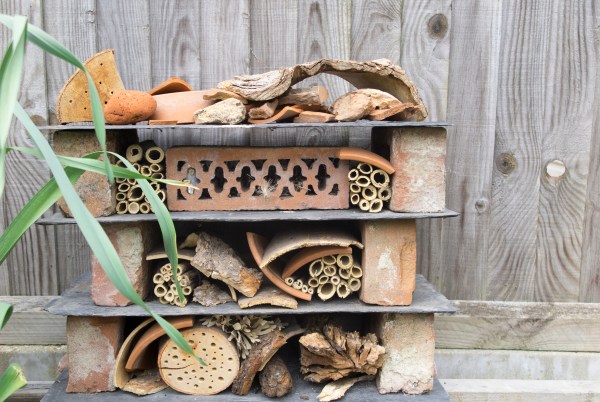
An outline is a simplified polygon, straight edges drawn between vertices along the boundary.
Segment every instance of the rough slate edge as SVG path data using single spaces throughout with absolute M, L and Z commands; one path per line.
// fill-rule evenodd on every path
M 245 401 L 280 401 L 284 402 L 297 401 L 316 401 L 316 397 L 322 389 L 325 384 L 313 384 L 300 379 L 298 372 L 292 368 L 294 388 L 291 394 L 281 398 L 269 398 L 263 395 L 255 382 L 249 394 L 245 396 L 235 396 L 229 390 L 216 395 L 204 396 L 195 396 L 180 394 L 170 388 L 152 395 L 141 397 L 123 391 L 107 392 L 94 394 L 78 393 L 66 393 L 65 389 L 67 383 L 68 375 L 65 370 L 42 400 L 42 402 L 76 402 L 83 401 L 87 402 L 106 401 L 132 402 L 141 401 L 146 402 L 181 401 L 200 401 L 215 402 L 224 401 L 228 402 Z M 382 395 L 377 392 L 374 381 L 358 383 L 353 386 L 342 400 L 362 402 L 371 401 L 422 402 L 449 402 L 450 398 L 438 380 L 434 379 L 433 390 L 427 394 L 419 395 L 410 395 L 391 393 Z
M 448 299 L 434 289 L 432 285 L 421 275 L 417 275 L 416 284 L 416 289 L 413 296 L 413 303 L 409 306 L 382 306 L 365 304 L 355 297 L 350 299 L 324 302 L 314 299 L 310 302 L 299 301 L 298 309 L 294 310 L 285 308 L 269 306 L 257 306 L 245 309 L 240 309 L 237 303 L 227 303 L 212 307 L 205 307 L 197 303 L 190 303 L 184 308 L 167 305 L 163 305 L 156 301 L 151 301 L 146 303 L 150 309 L 156 313 L 165 316 L 227 314 L 241 315 L 256 314 L 283 315 L 294 314 L 358 313 L 453 313 L 458 310 Z M 61 298 L 52 301 L 44 308 L 52 314 L 70 316 L 150 316 L 147 312 L 135 305 L 123 307 L 110 307 L 96 306 L 91 299 L 89 287 L 90 281 L 90 273 L 82 276 L 78 284 L 64 293 Z
M 346 210 L 319 210 L 283 211 L 279 210 L 259 211 L 212 211 L 190 212 L 171 212 L 172 221 L 235 222 L 293 221 L 299 221 L 374 220 L 419 219 L 457 217 L 459 213 L 449 210 L 443 212 L 427 213 L 401 213 L 389 211 L 384 211 L 380 213 L 368 213 L 355 209 Z M 157 221 L 155 214 L 127 214 L 121 215 L 116 214 L 108 216 L 95 218 L 102 223 Z M 35 222 L 42 225 L 76 224 L 75 219 L 65 217 L 59 212 L 47 218 L 42 218 Z
M 153 125 L 143 124 L 121 125 L 107 125 L 105 129 L 110 130 L 139 129 L 181 129 L 183 128 L 200 130 L 212 128 L 229 129 L 252 128 L 266 128 L 271 129 L 286 128 L 284 129 L 314 127 L 329 128 L 344 127 L 348 128 L 391 127 L 448 127 L 452 125 L 447 122 L 433 122 L 431 121 L 409 122 L 377 121 L 359 120 L 352 122 L 318 123 L 282 123 L 260 124 L 222 125 L 197 125 L 193 124 L 179 125 Z M 71 123 L 64 125 L 39 126 L 40 130 L 60 131 L 69 130 L 94 130 L 94 125 L 87 123 Z

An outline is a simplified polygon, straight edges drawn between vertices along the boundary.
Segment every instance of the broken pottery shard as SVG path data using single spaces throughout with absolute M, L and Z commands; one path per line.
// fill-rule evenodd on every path
M 247 104 L 248 100 L 241 96 L 233 92 L 228 91 L 219 89 L 211 89 L 206 91 L 205 90 L 204 99 L 209 100 L 221 101 L 223 100 L 232 98 L 240 100 L 243 104 Z
M 150 369 L 137 374 L 129 380 L 122 389 L 126 391 L 140 396 L 153 394 L 161 391 L 167 388 L 167 385 L 162 380 L 157 369 Z
M 323 123 L 330 122 L 335 120 L 335 116 L 329 113 L 319 112 L 306 111 L 301 113 L 301 114 L 294 118 L 293 123 Z
M 387 119 L 394 120 L 403 120 L 397 115 L 403 115 L 403 112 L 408 111 L 414 108 L 414 104 L 407 103 L 405 104 L 401 104 L 392 108 L 375 110 L 367 116 L 368 119 L 374 121 L 379 121 Z
M 375 108 L 371 98 L 367 95 L 355 92 L 351 92 L 341 96 L 332 104 L 332 111 L 335 116 L 335 119 L 339 121 L 356 121 L 370 114 Z
M 328 98 L 329 94 L 326 88 L 319 86 L 311 86 L 313 87 L 304 88 L 290 89 L 279 98 L 279 104 L 284 105 L 302 105 L 309 104 L 318 105 L 324 103 Z
M 149 94 L 145 92 L 128 90 L 123 90 L 114 94 L 107 102 L 104 108 L 104 116 L 107 124 L 120 125 L 132 124 L 146 120 L 155 112 L 157 104 L 155 99 Z
M 226 284 L 231 286 L 245 296 L 250 297 L 254 296 L 260 286 L 262 279 L 262 273 L 256 269 L 246 267 L 244 263 L 232 248 L 222 240 L 205 232 L 198 233 L 198 240 L 196 248 L 196 254 L 191 261 L 191 265 L 195 267 L 206 276 L 210 278 L 222 281 Z
M 299 106 L 286 106 L 281 109 L 275 114 L 269 118 L 265 119 L 249 119 L 248 122 L 252 124 L 265 124 L 287 120 L 297 116 L 305 110 Z
M 246 116 L 246 109 L 241 101 L 233 98 L 229 98 L 207 107 L 197 110 L 194 114 L 194 119 L 196 124 L 218 124 L 232 125 L 242 123 Z
M 204 99 L 203 96 L 207 91 L 185 91 L 181 92 L 166 93 L 158 95 L 154 95 L 157 105 L 156 111 L 150 118 L 150 120 L 174 120 L 179 124 L 194 123 L 194 113 L 198 110 L 214 104 L 214 101 Z
M 193 295 L 193 301 L 207 307 L 210 307 L 234 301 L 233 300 L 232 297 L 227 293 L 222 290 L 216 285 L 207 280 L 204 280 L 201 285 L 197 286 L 194 290 Z
M 284 293 L 279 289 L 272 287 L 264 287 L 256 293 L 256 295 L 250 298 L 241 298 L 238 300 L 238 304 L 242 309 L 252 307 L 252 306 L 268 304 L 270 305 L 293 309 L 297 309 L 298 303 L 295 298 Z
M 263 394 L 270 398 L 277 397 L 283 397 L 292 391 L 293 387 L 293 382 L 289 371 L 283 360 L 278 356 L 274 356 L 267 364 L 261 372 L 259 376 L 259 381 Z
M 187 82 L 182 79 L 178 77 L 171 77 L 150 90 L 147 92 L 151 95 L 157 95 L 169 93 L 190 91 L 193 89 Z
M 248 111 L 248 115 L 250 119 L 266 119 L 272 117 L 275 113 L 277 107 L 279 103 L 277 99 L 270 102 L 266 102 L 261 105 L 257 107 L 252 108 Z
M 413 103 L 417 109 L 412 119 L 418 121 L 424 120 L 427 115 L 427 111 L 418 93 L 416 86 L 411 82 L 403 69 L 386 59 L 359 62 L 355 61 L 330 59 L 322 59 L 317 61 L 293 66 L 260 74 L 240 76 L 219 83 L 217 87 L 234 92 L 250 100 L 257 101 L 264 101 L 273 99 L 283 94 L 293 85 L 309 77 L 322 73 L 328 73 L 341 77 L 352 84 L 357 88 L 372 88 L 386 91 L 403 103 Z
M 367 375 L 353 378 L 347 378 L 331 382 L 325 386 L 321 392 L 317 397 L 318 402 L 327 402 L 337 400 L 343 397 L 348 390 L 355 384 L 359 382 L 373 380 L 374 376 Z

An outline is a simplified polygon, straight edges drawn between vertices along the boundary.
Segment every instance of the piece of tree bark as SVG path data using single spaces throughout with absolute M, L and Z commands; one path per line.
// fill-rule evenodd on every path
M 233 300 L 232 297 L 226 292 L 220 289 L 216 284 L 212 283 L 208 280 L 204 280 L 201 284 L 194 289 L 193 294 L 193 301 L 207 307 L 210 307 L 234 301 Z
M 330 122 L 336 119 L 333 114 L 321 112 L 316 112 L 306 111 L 301 113 L 301 114 L 294 118 L 293 123 L 323 123 Z
M 342 398 L 349 389 L 355 384 L 359 382 L 372 380 L 376 377 L 368 375 L 357 377 L 351 378 L 347 378 L 331 382 L 325 386 L 321 392 L 317 397 L 318 402 L 327 402 L 336 400 Z
M 196 254 L 191 261 L 191 265 L 195 267 L 206 276 L 213 279 L 220 280 L 234 288 L 245 296 L 250 297 L 254 296 L 258 290 L 262 280 L 263 274 L 256 269 L 247 267 L 233 249 L 222 240 L 205 232 L 198 233 L 198 240 L 196 248 Z
M 300 370 L 305 380 L 319 383 L 326 380 L 337 380 L 347 376 L 352 373 L 363 373 L 375 376 L 378 368 L 383 364 L 383 356 L 386 349 L 378 344 L 377 337 L 371 333 L 361 337 L 358 332 L 344 332 L 339 325 L 327 324 L 320 330 L 302 336 L 299 341 L 301 354 L 300 360 L 301 366 Z
M 297 309 L 298 304 L 297 300 L 293 297 L 284 293 L 280 290 L 271 286 L 261 288 L 252 298 L 241 298 L 237 301 L 240 308 L 248 308 L 253 306 L 266 304 L 293 309 Z
M 387 109 L 383 109 L 375 110 L 367 116 L 368 119 L 374 121 L 379 121 L 387 119 L 394 120 L 402 120 L 402 118 L 397 116 L 401 114 L 406 111 L 410 112 L 411 109 L 414 109 L 414 105 L 410 103 L 406 103 Z
M 343 95 L 334 102 L 332 106 L 332 111 L 336 120 L 349 122 L 358 120 L 370 114 L 375 108 L 371 98 L 367 95 L 355 92 L 351 92 Z
M 125 391 L 138 395 L 148 395 L 156 393 L 165 389 L 168 387 L 163 381 L 160 376 L 158 369 L 149 369 L 137 374 L 126 383 L 122 389 Z
M 327 89 L 321 86 L 312 86 L 303 88 L 290 89 L 279 98 L 278 99 L 280 105 L 304 105 L 308 104 L 317 105 L 323 104 L 327 100 L 329 95 Z
M 233 92 L 220 89 L 211 89 L 204 92 L 203 99 L 208 100 L 212 100 L 219 101 L 231 98 L 237 99 L 244 104 L 248 104 L 248 100 L 242 96 L 238 94 Z
M 402 102 L 395 97 L 389 93 L 384 91 L 372 88 L 362 88 L 348 93 L 358 93 L 369 96 L 375 109 L 387 109 L 395 107 L 402 105 Z
M 417 110 L 414 115 L 414 120 L 419 121 L 424 120 L 427 115 L 427 111 L 418 93 L 416 86 L 410 80 L 402 68 L 393 64 L 390 60 L 382 59 L 362 62 L 330 59 L 322 59 L 317 61 L 293 66 L 260 74 L 240 76 L 219 83 L 218 87 L 238 94 L 250 100 L 263 101 L 273 99 L 283 94 L 293 85 L 307 78 L 323 72 L 339 76 L 359 88 L 373 88 L 386 91 L 402 102 L 415 104 Z
M 248 112 L 249 119 L 266 119 L 272 117 L 275 113 L 277 107 L 279 103 L 277 99 L 270 102 L 266 102 L 259 106 L 251 108 Z
M 259 381 L 263 394 L 269 397 L 283 397 L 292 391 L 293 387 L 293 383 L 291 375 L 281 356 L 274 356 L 267 364 L 261 372 L 259 376 Z
M 269 118 L 263 119 L 248 119 L 248 122 L 252 124 L 266 124 L 274 122 L 277 122 L 290 119 L 298 115 L 305 110 L 301 108 L 296 106 L 285 106 L 285 107 L 277 111 L 278 112 Z

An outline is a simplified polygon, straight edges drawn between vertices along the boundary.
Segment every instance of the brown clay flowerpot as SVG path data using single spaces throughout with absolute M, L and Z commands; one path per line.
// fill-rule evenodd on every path
M 182 79 L 178 77 L 171 77 L 156 86 L 147 92 L 151 95 L 157 95 L 170 93 L 181 92 L 192 91 L 192 87 L 188 83 Z
M 186 92 L 178 92 L 156 95 L 154 97 L 157 103 L 156 111 L 148 120 L 176 120 L 178 124 L 188 124 L 194 122 L 194 113 L 198 110 L 214 104 L 216 101 L 206 100 L 203 97 L 206 91 L 188 91 Z

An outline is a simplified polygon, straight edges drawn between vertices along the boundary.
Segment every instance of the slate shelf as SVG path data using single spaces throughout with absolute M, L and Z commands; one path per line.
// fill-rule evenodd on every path
M 153 129 L 194 129 L 200 131 L 204 129 L 228 129 L 234 132 L 238 129 L 260 128 L 263 129 L 284 129 L 307 128 L 365 128 L 388 127 L 447 127 L 452 126 L 446 122 L 434 122 L 430 121 L 412 122 L 378 121 L 360 120 L 352 122 L 320 123 L 282 123 L 260 124 L 224 125 L 197 125 L 193 124 L 177 125 L 153 125 L 143 124 L 121 125 L 106 125 L 107 130 Z M 81 130 L 93 130 L 95 125 L 88 123 L 72 123 L 63 125 L 38 126 L 39 130 L 50 131 Z
M 168 388 L 155 394 L 141 397 L 123 391 L 105 392 L 93 394 L 79 393 L 66 393 L 66 386 L 69 375 L 65 372 L 57 380 L 42 400 L 42 402 L 156 402 L 184 401 L 231 402 L 268 401 L 286 402 L 315 401 L 325 384 L 313 384 L 300 379 L 298 373 L 293 371 L 294 383 L 294 390 L 287 396 L 280 398 L 268 398 L 260 392 L 259 388 L 256 384 L 247 396 L 238 396 L 233 394 L 228 390 L 216 395 L 206 396 L 194 396 L 181 394 Z M 391 401 L 400 402 L 449 402 L 450 398 L 438 380 L 434 379 L 433 391 L 420 395 L 410 395 L 395 393 L 380 395 L 373 382 L 366 382 L 355 384 L 341 401 L 349 402 Z
M 146 302 L 151 310 L 164 316 L 199 315 L 212 315 L 216 314 L 235 315 L 261 314 L 274 315 L 351 313 L 403 313 L 407 314 L 432 313 L 452 313 L 457 311 L 456 307 L 446 298 L 434 289 L 432 285 L 421 275 L 417 275 L 415 291 L 412 304 L 408 306 L 382 306 L 365 304 L 356 297 L 343 300 L 338 299 L 322 302 L 315 296 L 311 302 L 298 301 L 298 308 L 294 310 L 285 308 L 269 306 L 257 306 L 250 308 L 242 309 L 235 303 L 227 303 L 212 307 L 205 307 L 197 303 L 191 302 L 184 308 L 168 305 L 163 305 L 156 301 Z M 90 274 L 86 274 L 82 279 L 80 283 L 63 294 L 61 298 L 53 300 L 46 306 L 46 310 L 54 315 L 73 316 L 148 316 L 149 314 L 138 306 L 133 305 L 122 307 L 110 307 L 96 306 L 90 296 Z
M 379 213 L 369 213 L 354 209 L 345 210 L 311 210 L 291 211 L 287 210 L 265 211 L 212 211 L 190 212 L 171 212 L 172 221 L 230 222 L 254 222 L 277 221 L 312 221 L 385 220 L 419 219 L 442 218 L 456 217 L 460 213 L 449 210 L 432 213 L 404 213 L 388 211 L 383 211 Z M 109 216 L 95 218 L 102 223 L 138 222 L 142 221 L 157 221 L 156 214 L 126 214 L 122 215 L 114 214 Z M 42 225 L 76 224 L 76 219 L 64 217 L 60 212 L 39 220 L 35 223 Z

